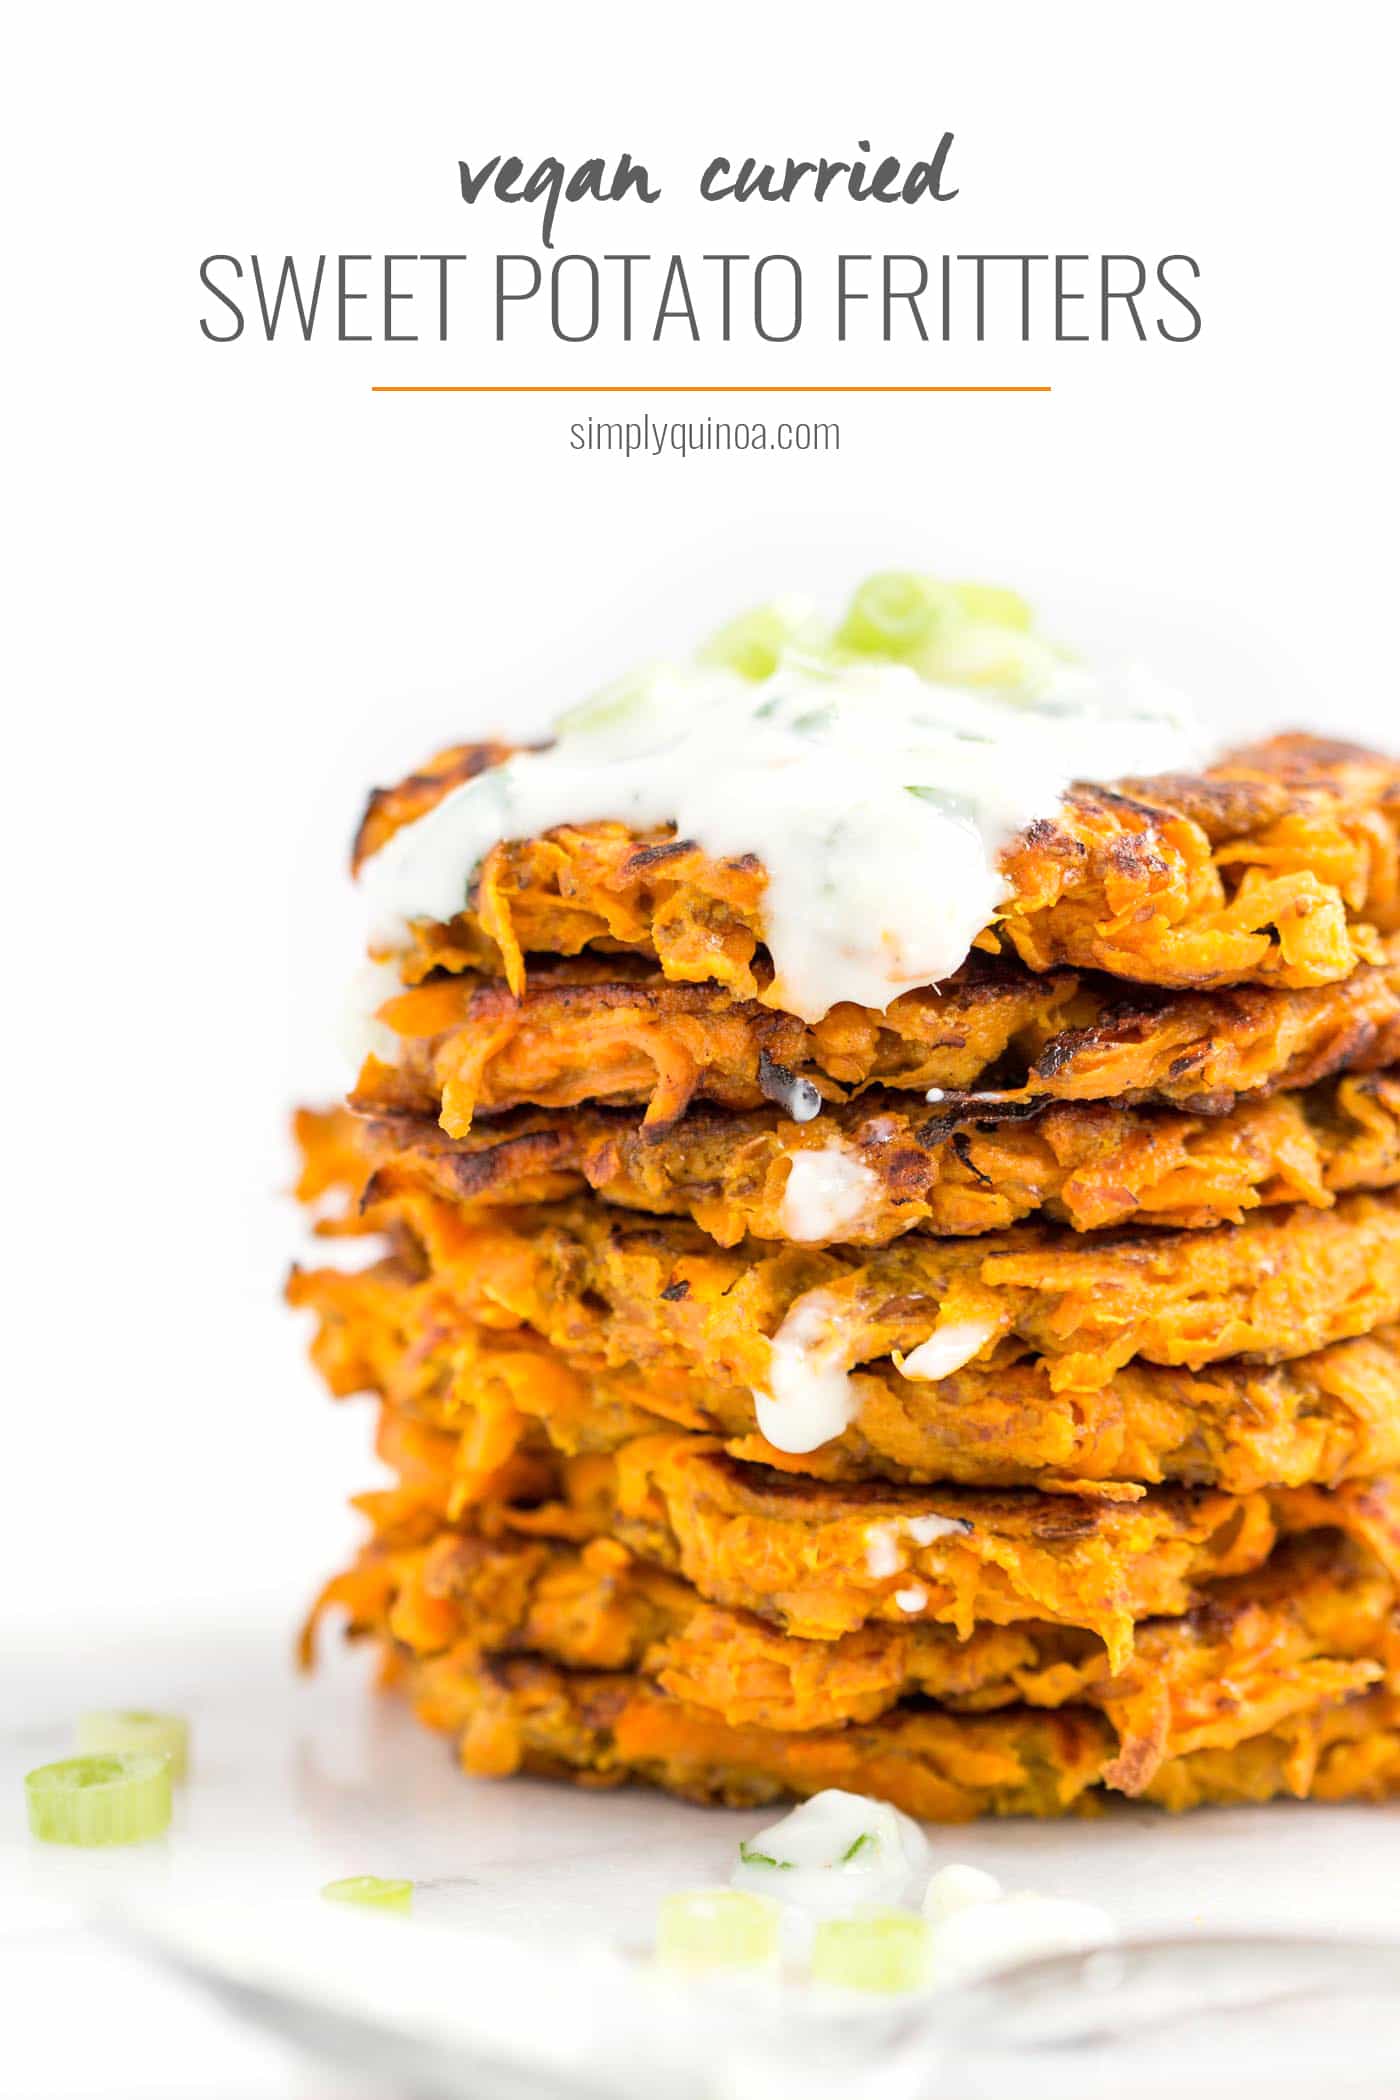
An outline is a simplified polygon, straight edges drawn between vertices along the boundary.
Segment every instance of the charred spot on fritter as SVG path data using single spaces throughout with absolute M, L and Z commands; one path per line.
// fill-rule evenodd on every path
M 1116 835 L 1107 848 L 1107 857 L 1115 872 L 1130 881 L 1165 874 L 1167 865 L 1160 852 L 1156 851 L 1151 842 L 1151 834 L 1124 832 Z
M 352 841 L 351 868 L 357 875 L 365 859 L 380 849 L 399 827 L 425 814 L 449 792 L 511 757 L 514 747 L 500 742 L 484 742 L 450 747 L 439 754 L 424 768 L 393 786 L 373 788 Z
M 766 1048 L 760 1050 L 758 1084 L 765 1097 L 784 1109 L 793 1120 L 799 1122 L 810 1121 L 820 1110 L 822 1097 L 813 1082 L 773 1059 Z
M 1200 775 L 1172 774 L 1124 784 L 1133 789 L 1149 789 L 1159 800 L 1158 817 L 1164 814 L 1161 805 L 1168 805 L 1169 812 L 1196 824 L 1213 846 L 1247 835 L 1274 821 L 1287 810 L 1291 797 L 1281 780 L 1216 778 Z
M 622 868 L 623 875 L 633 875 L 659 866 L 697 850 L 696 841 L 689 839 L 673 839 L 644 845 L 629 855 Z
M 967 1132 L 959 1130 L 952 1135 L 952 1149 L 966 1170 L 982 1186 L 990 1190 L 994 1185 L 992 1178 L 977 1167 L 971 1155 L 971 1142 Z
M 1162 806 L 1166 798 L 1150 801 L 1124 791 L 1122 786 L 1116 788 L 1088 783 L 1076 783 L 1074 798 L 1082 807 L 1107 806 L 1138 816 L 1150 829 L 1154 829 L 1173 813 L 1171 808 Z

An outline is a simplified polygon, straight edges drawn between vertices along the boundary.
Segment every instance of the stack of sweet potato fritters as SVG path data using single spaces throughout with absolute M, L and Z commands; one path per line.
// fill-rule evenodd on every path
M 474 1772 L 544 1771 L 602 1784 L 634 1775 L 696 1797 L 748 1803 L 840 1784 L 932 1818 L 1083 1808 L 1112 1789 L 1173 1807 L 1292 1794 L 1381 1796 L 1400 1782 L 1400 766 L 1351 748 L 1292 736 L 1192 775 L 1079 788 L 1004 854 L 1005 907 L 950 983 L 807 1023 L 769 1004 L 761 864 L 603 822 L 495 847 L 450 924 L 417 922 L 349 1105 L 299 1117 L 304 1181 L 324 1235 L 380 1235 L 385 1251 L 367 1267 L 298 1270 L 289 1295 L 318 1316 L 314 1358 L 335 1394 L 374 1393 L 393 1487 L 360 1498 L 373 1536 L 326 1592 Z M 370 803 L 358 860 L 505 752 L 461 747 Z M 803 1381 L 840 1402 L 844 1427 L 805 1449 Z

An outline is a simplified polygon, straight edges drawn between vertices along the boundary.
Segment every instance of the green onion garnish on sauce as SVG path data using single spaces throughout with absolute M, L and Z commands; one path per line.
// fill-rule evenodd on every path
M 782 1860 L 751 1847 L 746 1841 L 741 1841 L 739 1847 L 740 1859 L 744 1864 L 764 1866 L 780 1870 L 789 1870 L 794 1866 L 792 1861 Z
M 171 1822 L 172 1778 L 168 1755 L 137 1752 L 125 1754 L 82 1755 L 41 1767 L 26 1775 L 25 1786 L 30 1830 L 44 1842 L 90 1847 L 136 1843 L 161 1835 Z
M 817 646 L 819 631 L 804 600 L 782 599 L 756 607 L 739 616 L 714 634 L 696 651 L 697 662 L 734 671 L 746 678 L 759 682 L 773 675 L 785 650 L 799 643 Z
M 1034 622 L 1033 608 L 1020 594 L 1004 586 L 970 582 L 955 582 L 951 588 L 963 610 L 975 621 L 1020 632 L 1030 632 Z
M 172 1780 L 177 1783 L 186 1779 L 188 1768 L 188 1723 L 179 1715 L 139 1709 L 92 1710 L 80 1716 L 76 1727 L 76 1747 L 80 1753 L 147 1753 L 167 1756 Z
M 967 616 L 952 587 L 913 573 L 892 571 L 869 576 L 855 591 L 845 617 L 834 638 L 837 648 L 904 661 L 926 652 L 950 626 L 961 624 Z
M 344 1878 L 327 1883 L 321 1889 L 322 1896 L 330 1901 L 405 1914 L 411 1910 L 414 1884 L 409 1880 L 365 1875 Z

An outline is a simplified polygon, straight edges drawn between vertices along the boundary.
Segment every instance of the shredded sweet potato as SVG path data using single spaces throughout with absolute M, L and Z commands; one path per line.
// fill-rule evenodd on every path
M 1038 1352 L 1055 1391 L 1095 1391 L 1134 1357 L 1195 1369 L 1236 1355 L 1280 1361 L 1400 1319 L 1400 1198 L 1348 1195 L 1331 1210 L 1270 1210 L 1209 1232 L 1147 1232 L 1076 1236 L 1055 1227 L 1024 1227 L 974 1240 L 940 1240 L 914 1234 L 875 1249 L 812 1249 L 751 1243 L 723 1250 L 686 1219 L 643 1220 L 587 1199 L 472 1216 L 455 1204 L 398 1185 L 390 1168 L 371 1183 L 372 1212 L 420 1250 L 428 1271 L 460 1314 L 492 1327 L 526 1323 L 570 1358 L 600 1365 L 677 1368 L 766 1392 L 775 1376 L 771 1342 L 799 1307 L 806 1364 L 847 1369 L 918 1348 L 939 1326 L 968 1337 L 965 1361 L 1002 1365 Z
M 1400 775 L 1393 761 L 1350 745 L 1291 734 L 1236 752 L 1200 774 L 1074 788 L 1055 819 L 1035 823 L 1002 853 L 1007 899 L 982 944 L 1014 952 L 1034 970 L 1067 963 L 1146 983 L 1184 988 L 1256 982 L 1307 985 L 1339 980 L 1375 952 L 1375 932 L 1400 922 L 1396 834 L 1400 824 Z M 670 829 L 638 835 L 619 823 L 587 823 L 494 847 L 474 879 L 471 908 L 446 926 L 423 924 L 417 929 L 421 968 L 486 969 L 523 988 L 527 953 L 572 955 L 591 945 L 654 956 L 670 980 L 720 983 L 744 1000 L 762 996 L 754 961 L 764 938 L 765 869 L 753 854 L 717 861 Z M 506 753 L 502 746 L 453 746 L 400 786 L 373 794 L 354 848 L 357 868 L 397 830 Z
M 529 1656 L 480 1663 L 450 1654 L 406 1664 L 402 1681 L 424 1723 L 459 1737 L 461 1761 L 469 1773 L 498 1776 L 524 1771 L 595 1786 L 642 1780 L 693 1800 L 748 1808 L 833 1787 L 882 1798 L 920 1819 L 957 1824 L 985 1814 L 1051 1816 L 1093 1809 L 1115 1783 L 1119 1746 L 1107 1714 L 1082 1704 L 1044 1711 L 1020 1705 L 977 1716 L 918 1706 L 895 1709 L 871 1722 L 803 1733 L 729 1724 L 712 1713 L 676 1700 L 636 1673 L 571 1672 Z M 1142 1798 L 1172 1811 L 1210 1803 L 1260 1802 L 1284 1795 L 1330 1801 L 1392 1798 L 1400 1789 L 1400 1698 L 1382 1688 L 1287 1716 L 1265 1732 L 1228 1747 L 1202 1747 L 1165 1759 L 1142 1790 Z
M 637 1671 L 675 1699 L 720 1717 L 728 1726 L 802 1733 L 876 1719 L 911 1697 L 933 1699 L 951 1713 L 988 1712 L 1018 1703 L 1045 1709 L 1087 1703 L 1108 1715 L 1120 1748 L 1104 1779 L 1128 1793 L 1141 1793 L 1165 1759 L 1206 1747 L 1226 1748 L 1382 1680 L 1395 1691 L 1400 1665 L 1395 1579 L 1367 1550 L 1327 1530 L 1284 1542 L 1261 1570 L 1210 1585 L 1188 1614 L 1139 1626 L 1131 1659 L 1114 1672 L 1100 1644 L 1078 1633 L 1034 1622 L 978 1627 L 963 1640 L 945 1626 L 873 1624 L 826 1642 L 798 1639 L 751 1613 L 709 1606 L 687 1585 L 603 1539 L 583 1548 L 444 1532 L 426 1546 L 394 1554 L 374 1545 L 329 1601 L 347 1608 L 351 1632 L 386 1634 L 416 1659 L 448 1653 L 468 1668 L 487 1658 L 531 1653 L 576 1670 Z
M 550 1202 L 590 1189 L 610 1203 L 658 1215 L 689 1215 L 722 1247 L 750 1238 L 878 1246 L 911 1231 L 961 1237 L 999 1231 L 1036 1214 L 1083 1231 L 1143 1224 L 1195 1229 L 1241 1221 L 1249 1210 L 1295 1202 L 1326 1209 L 1342 1192 L 1389 1189 L 1400 1182 L 1400 1074 L 1393 1072 L 1330 1081 L 1307 1093 L 1244 1098 L 1229 1116 L 1210 1117 L 1106 1103 L 1042 1104 L 1034 1114 L 985 1112 L 978 1118 L 908 1108 L 907 1097 L 877 1091 L 801 1124 L 774 1109 L 733 1114 L 698 1105 L 668 1129 L 648 1130 L 626 1112 L 589 1107 L 523 1111 L 478 1125 L 466 1139 L 450 1139 L 431 1118 L 400 1115 L 367 1120 L 353 1171 L 361 1188 L 372 1165 L 443 1199 L 474 1207 Z M 794 1163 L 832 1160 L 851 1178 L 847 1200 L 824 1211 L 790 1203 Z M 339 1123 L 327 1143 L 347 1140 Z
M 1227 1112 L 1241 1094 L 1302 1088 L 1343 1070 L 1373 1070 L 1400 1060 L 1400 939 L 1398 935 L 1344 982 L 1306 989 L 1252 987 L 1174 995 L 1063 970 L 1035 978 L 1020 968 L 976 960 L 938 990 L 904 993 L 882 1014 L 843 1002 L 812 1026 L 712 985 L 669 984 L 652 966 L 594 957 L 541 964 L 517 997 L 503 981 L 470 974 L 438 976 L 383 1003 L 378 1014 L 398 1038 L 395 1062 L 367 1059 L 353 1099 L 364 1111 L 438 1114 L 449 1135 L 464 1136 L 475 1118 L 528 1104 L 565 1109 L 585 1102 L 645 1106 L 647 1124 L 666 1126 L 696 1100 L 749 1111 L 773 1101 L 790 1109 L 809 1088 L 809 1104 L 842 1102 L 874 1085 L 909 1092 L 941 1091 L 940 1111 L 970 1115 L 1031 1110 L 1037 1103 L 1104 1100 L 1172 1105 L 1206 1115 Z
M 472 1500 L 480 1449 L 509 1447 L 536 1465 L 552 1449 L 567 1455 L 612 1451 L 631 1438 L 675 1425 L 722 1436 L 733 1455 L 833 1480 L 878 1479 L 1050 1488 L 1176 1481 L 1245 1493 L 1267 1485 L 1327 1484 L 1400 1468 L 1400 1333 L 1391 1327 L 1275 1366 L 1230 1361 L 1200 1371 L 1131 1362 L 1094 1393 L 1076 1394 L 1070 1406 L 1052 1388 L 1043 1361 L 963 1369 L 938 1382 L 912 1386 L 887 1362 L 853 1373 L 854 1419 L 842 1436 L 799 1458 L 779 1452 L 757 1432 L 753 1395 L 747 1389 L 673 1368 L 571 1362 L 527 1328 L 485 1329 L 461 1314 L 434 1284 L 393 1261 L 359 1272 L 297 1271 L 289 1289 L 290 1301 L 317 1314 L 313 1355 L 333 1394 L 378 1393 L 400 1414 L 461 1437 L 458 1508 Z
M 733 1459 L 710 1439 L 674 1434 L 637 1438 L 608 1458 L 580 1457 L 560 1464 L 555 1499 L 476 1504 L 469 1517 L 480 1534 L 620 1544 L 657 1568 L 683 1575 L 706 1602 L 751 1613 L 804 1640 L 829 1641 L 871 1624 L 952 1626 L 965 1641 L 981 1623 L 1004 1627 L 1030 1618 L 1095 1634 L 1119 1669 L 1132 1651 L 1135 1621 L 1189 1610 L 1202 1583 L 1260 1567 L 1282 1533 L 1331 1527 L 1355 1538 L 1391 1573 L 1400 1572 L 1400 1524 L 1395 1493 L 1387 1480 L 1229 1496 L 1212 1489 L 1160 1488 L 1135 1498 L 869 1483 L 825 1483 Z M 451 1439 L 389 1419 L 381 1452 L 400 1473 L 401 1491 L 368 1509 L 383 1544 L 415 1547 L 452 1517 Z

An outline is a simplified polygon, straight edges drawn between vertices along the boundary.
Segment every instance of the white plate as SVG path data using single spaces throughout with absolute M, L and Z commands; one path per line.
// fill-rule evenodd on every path
M 462 2095 L 583 2090 L 674 2095 L 817 2093 L 822 2065 L 873 2091 L 880 2054 L 876 2030 L 838 2037 L 791 1993 L 780 2005 L 658 1990 L 639 1964 L 659 1898 L 670 1889 L 725 1879 L 737 1844 L 769 1818 L 696 1809 L 638 1790 L 587 1792 L 542 1783 L 469 1781 L 456 1769 L 448 1742 L 420 1731 L 397 1702 L 369 1692 L 366 1659 L 336 1649 L 309 1684 L 293 1675 L 284 1637 L 247 1628 L 124 1642 L 101 1658 L 33 1658 L 21 1681 L 20 1721 L 4 1737 L 0 1798 L 11 1802 L 0 1840 L 0 1948 L 52 1956 L 46 1973 L 59 1976 L 71 1921 L 98 1917 L 106 1935 L 96 1969 L 88 1930 L 72 1935 L 90 1975 L 130 1978 L 132 1947 L 215 1987 L 233 2009 L 378 2077 Z M 1089 1822 L 997 1824 L 932 1833 L 936 1859 L 970 1859 L 1009 1883 L 1102 1902 L 1127 1932 L 1315 1931 L 1395 1936 L 1400 1929 L 1400 1815 L 1393 1809 L 1281 1806 L 1173 1819 L 1129 1807 Z M 1134 2044 L 1023 2054 L 980 2052 L 940 2065 L 925 2037 L 889 2090 L 955 2091 L 964 2100 L 1034 2088 L 1040 2100 L 1135 2094 L 1253 2090 L 1379 2094 L 1391 2090 L 1400 2058 L 1400 2023 L 1372 2000 L 1178 2020 Z M 67 1749 L 74 1706 L 139 1701 L 178 1706 L 193 1722 L 192 1775 L 167 1841 L 89 1856 L 33 1843 L 21 1829 L 20 1775 Z M 21 2092 L 340 2093 L 270 2074 L 235 2087 L 211 2082 L 184 2029 L 172 2050 L 149 2024 L 147 2065 L 114 2063 L 105 2015 L 61 2035 L 16 1993 L 4 2072 Z M 318 1899 L 324 1881 L 358 1872 L 410 1877 L 418 1884 L 413 1922 L 347 1914 Z

